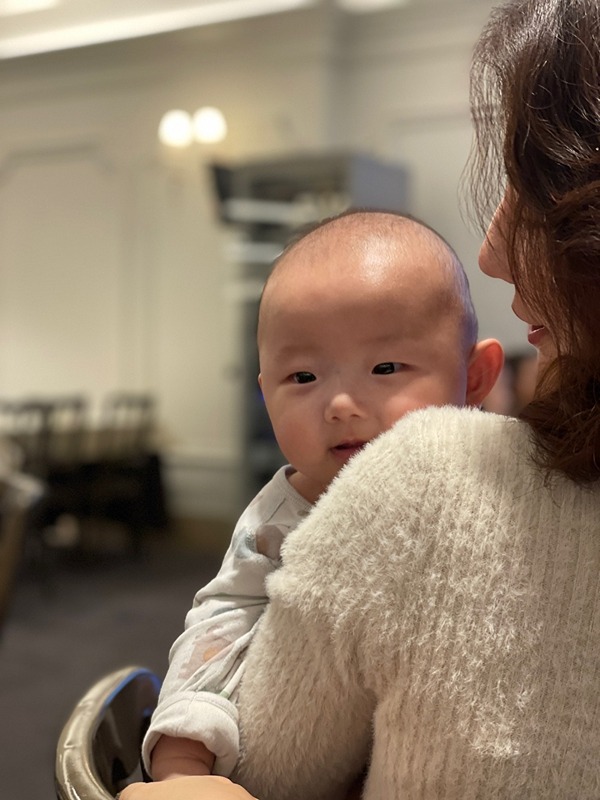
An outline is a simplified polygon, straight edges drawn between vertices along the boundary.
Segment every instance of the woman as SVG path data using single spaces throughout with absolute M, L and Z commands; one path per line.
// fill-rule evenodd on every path
M 369 762 L 363 797 L 372 800 L 411 798 L 486 798 L 585 799 L 600 797 L 600 277 L 600 8 L 597 0 L 517 0 L 495 11 L 477 46 L 472 67 L 472 106 L 478 147 L 472 169 L 477 207 L 484 212 L 498 186 L 505 186 L 479 258 L 482 271 L 515 285 L 513 311 L 530 325 L 529 340 L 539 349 L 541 370 L 535 398 L 518 420 L 466 409 L 429 409 L 411 414 L 352 461 L 306 521 L 288 538 L 282 569 L 270 579 L 271 604 L 249 653 L 240 701 L 243 747 L 235 779 L 262 800 L 333 800 L 343 798 Z M 220 787 L 243 800 L 248 792 L 219 779 L 201 778 L 146 787 L 154 797 L 217 798 Z M 135 787 L 123 793 L 123 800 L 140 798 Z

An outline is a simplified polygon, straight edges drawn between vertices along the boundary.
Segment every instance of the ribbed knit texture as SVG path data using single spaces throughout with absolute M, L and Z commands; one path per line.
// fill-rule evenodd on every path
M 237 777 L 261 800 L 335 800 L 342 797 L 367 757 L 372 760 L 364 795 L 367 800 L 509 800 L 598 800 L 600 792 L 600 490 L 583 489 L 558 476 L 547 486 L 531 462 L 530 430 L 520 422 L 472 410 L 442 408 L 413 413 L 372 444 L 344 470 L 308 518 L 288 539 L 284 551 L 284 568 L 270 578 L 271 604 L 248 655 L 240 700 L 242 755 Z

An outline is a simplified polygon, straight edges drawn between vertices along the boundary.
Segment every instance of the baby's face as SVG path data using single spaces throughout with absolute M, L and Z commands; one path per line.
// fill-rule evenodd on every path
M 456 304 L 451 302 L 452 272 L 435 249 L 424 247 L 421 240 L 399 246 L 376 237 L 367 242 L 363 236 L 358 244 L 343 238 L 321 243 L 319 247 L 299 247 L 288 256 L 290 262 L 273 281 L 264 297 L 259 342 L 262 391 L 280 449 L 298 472 L 294 484 L 308 500 L 315 501 L 347 461 L 369 442 L 410 411 L 430 405 L 465 404 L 467 361 Z

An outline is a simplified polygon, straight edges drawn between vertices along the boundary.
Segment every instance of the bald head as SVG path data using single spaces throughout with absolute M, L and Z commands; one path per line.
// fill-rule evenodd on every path
M 427 225 L 412 217 L 393 212 L 361 210 L 346 212 L 301 232 L 291 240 L 275 263 L 263 291 L 259 313 L 258 342 L 260 347 L 268 319 L 284 293 L 288 304 L 296 293 L 314 290 L 314 303 L 325 302 L 324 292 L 342 295 L 352 285 L 366 301 L 373 292 L 396 292 L 404 298 L 412 295 L 422 303 L 423 317 L 453 317 L 460 329 L 465 352 L 470 351 L 477 338 L 477 321 L 470 294 L 467 277 L 456 253 L 444 239 Z

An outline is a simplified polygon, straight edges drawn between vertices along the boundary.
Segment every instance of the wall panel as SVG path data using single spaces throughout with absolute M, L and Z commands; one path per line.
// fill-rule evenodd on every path
M 82 391 L 97 400 L 108 386 L 118 385 L 120 378 L 119 340 L 121 299 L 120 277 L 122 269 L 121 185 L 117 174 L 93 146 L 68 146 L 8 153 L 0 168 L 0 392 L 11 395 Z

